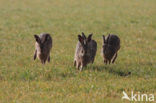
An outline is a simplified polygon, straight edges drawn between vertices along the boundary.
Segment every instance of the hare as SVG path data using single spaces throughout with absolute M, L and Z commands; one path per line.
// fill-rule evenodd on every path
M 106 65 L 108 61 L 110 65 L 111 62 L 114 63 L 117 57 L 117 53 L 120 48 L 120 40 L 118 36 L 111 34 L 110 34 L 105 38 L 104 34 L 103 37 L 103 45 L 102 50 L 104 61 L 104 62 Z
M 39 60 L 40 58 L 41 63 L 44 64 L 45 64 L 45 63 L 47 59 L 49 63 L 50 61 L 50 51 L 52 47 L 52 36 L 51 38 L 50 34 L 46 33 L 42 33 L 38 36 L 39 35 L 34 35 L 35 41 L 36 39 L 35 47 L 34 60 L 35 60 L 37 56 Z
M 85 65 L 86 66 L 88 63 L 92 63 L 93 64 L 97 49 L 97 45 L 96 41 L 92 40 L 92 35 L 91 33 L 88 37 L 88 39 L 82 31 L 82 36 L 80 35 L 78 35 L 78 42 L 76 46 L 76 48 L 74 60 L 74 67 L 75 65 L 77 69 L 81 71 Z

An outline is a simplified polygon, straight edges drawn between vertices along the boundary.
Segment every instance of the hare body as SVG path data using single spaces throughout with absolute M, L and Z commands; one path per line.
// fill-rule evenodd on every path
M 89 61 L 90 60 L 89 62 L 93 63 L 96 55 L 97 47 L 97 42 L 95 40 L 91 40 L 88 44 L 88 56 L 90 57 Z
M 46 64 L 44 63 L 48 60 L 49 63 L 50 61 L 50 53 L 52 46 L 52 36 L 51 38 L 50 34 L 46 33 L 44 33 L 40 34 L 38 37 L 38 35 L 34 35 L 34 36 L 36 40 L 35 47 L 34 60 L 35 60 L 37 56 L 39 60 L 40 58 L 41 63 L 44 64 Z
M 120 40 L 118 36 L 111 34 L 109 34 L 106 38 L 103 34 L 103 46 L 102 51 L 103 53 L 104 63 L 108 64 L 107 63 L 108 61 L 110 65 L 111 62 L 114 63 L 117 57 L 117 53 L 120 48 Z
M 91 39 L 92 35 L 91 33 L 88 37 L 87 39 L 86 37 L 83 32 L 81 37 L 81 35 L 78 35 L 78 40 L 79 40 L 76 46 L 74 61 L 74 67 L 75 65 L 77 69 L 80 69 L 80 72 L 82 70 L 84 66 L 85 66 L 89 63 L 93 63 L 94 61 L 94 60 L 96 53 L 97 49 L 97 45 L 96 41 L 95 41 Z

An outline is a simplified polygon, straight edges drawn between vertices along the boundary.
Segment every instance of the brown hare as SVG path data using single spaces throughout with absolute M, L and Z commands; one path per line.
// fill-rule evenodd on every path
M 89 63 L 93 63 L 94 61 L 94 60 L 96 53 L 97 49 L 97 45 L 96 41 L 92 40 L 92 35 L 91 33 L 88 37 L 88 39 L 82 31 L 82 36 L 80 35 L 78 35 L 78 42 L 76 48 L 74 60 L 74 67 L 75 65 L 77 69 L 81 71 L 83 68 L 85 66 Z
M 111 62 L 114 63 L 117 57 L 117 53 L 120 48 L 120 40 L 118 36 L 117 35 L 109 34 L 106 38 L 103 34 L 103 45 L 102 49 L 104 61 L 104 62 L 106 65 L 108 61 L 110 65 Z
M 36 39 L 35 47 L 34 60 L 35 60 L 37 56 L 40 60 L 42 64 L 46 64 L 44 63 L 48 60 L 49 63 L 50 61 L 50 51 L 52 47 L 52 36 L 51 38 L 50 34 L 46 33 L 44 33 L 40 34 L 38 37 L 38 35 L 34 35 L 35 41 Z

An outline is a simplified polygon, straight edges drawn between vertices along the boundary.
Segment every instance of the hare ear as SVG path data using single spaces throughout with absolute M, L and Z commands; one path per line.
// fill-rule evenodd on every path
M 49 38 L 49 34 L 47 34 L 45 38 L 45 40 L 46 42 Z
M 82 31 L 82 36 L 85 40 L 86 38 L 86 37 L 84 33 Z
M 92 38 L 92 35 L 94 34 L 90 34 L 87 39 L 88 42 L 90 42 Z
M 110 33 L 107 38 L 107 44 L 108 42 L 110 37 Z
M 84 40 L 83 37 L 80 35 L 78 35 L 78 40 L 79 40 L 82 45 Z
M 105 43 L 105 36 L 103 34 L 103 43 Z
M 38 35 L 35 34 L 34 37 L 36 40 L 36 42 L 41 43 L 41 41 Z

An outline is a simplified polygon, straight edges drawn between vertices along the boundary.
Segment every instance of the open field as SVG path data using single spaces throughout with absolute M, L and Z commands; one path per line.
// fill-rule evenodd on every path
M 123 90 L 130 94 L 132 90 L 137 93 L 138 91 L 141 93 L 150 93 L 155 94 L 155 102 L 156 100 L 156 0 L 97 0 L 95 1 L 87 0 L 15 0 L 0 0 L 0 103 L 61 103 L 127 103 L 128 101 L 122 101 L 121 99 Z M 80 72 L 73 67 L 73 60 L 77 39 L 77 35 L 83 31 L 85 34 L 94 33 L 93 38 L 98 42 L 98 49 L 94 64 L 91 64 L 86 67 L 84 71 Z M 38 34 L 44 32 L 50 33 L 53 38 L 53 48 L 51 52 L 51 62 L 43 66 L 39 60 L 33 61 L 34 46 L 35 40 L 33 36 L 34 34 Z M 102 39 L 102 34 L 106 35 L 109 33 L 118 34 L 121 40 L 121 48 L 119 51 L 118 57 L 115 64 L 107 65 L 103 65 L 103 59 L 101 55 Z M 132 75 L 125 76 L 129 71 Z

